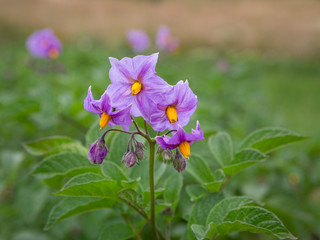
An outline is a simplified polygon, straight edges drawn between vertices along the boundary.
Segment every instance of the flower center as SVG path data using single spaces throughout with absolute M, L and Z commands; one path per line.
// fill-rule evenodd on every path
M 175 124 L 177 120 L 177 113 L 176 108 L 172 106 L 168 106 L 166 110 L 166 114 L 171 124 Z
M 59 51 L 55 48 L 51 48 L 48 53 L 49 57 L 52 59 L 54 59 L 58 57 L 59 55 Z
M 109 115 L 105 112 L 103 112 L 103 113 L 100 120 L 99 124 L 100 126 L 100 130 L 101 130 L 106 127 L 106 126 L 111 119 L 111 116 Z
M 183 156 L 187 158 L 188 159 L 190 155 L 190 146 L 189 142 L 185 141 L 179 144 L 179 149 Z
M 141 82 L 137 81 L 132 85 L 131 92 L 132 90 L 132 95 L 136 95 L 137 94 L 141 91 L 142 87 L 142 86 Z

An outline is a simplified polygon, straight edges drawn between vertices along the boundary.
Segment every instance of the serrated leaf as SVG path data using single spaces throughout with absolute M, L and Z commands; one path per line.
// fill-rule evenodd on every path
M 255 149 L 243 149 L 242 151 L 238 152 L 235 156 L 234 160 L 229 165 L 222 168 L 224 172 L 227 176 L 232 176 L 244 169 L 250 166 L 260 162 L 266 158 L 264 154 L 259 151 Z
M 167 180 L 164 187 L 165 188 L 164 197 L 165 202 L 167 202 L 171 203 L 173 208 L 175 208 L 178 202 L 180 197 L 180 193 L 183 185 L 183 180 L 182 175 L 177 172 L 173 174 L 167 179 Z
M 233 159 L 233 150 L 232 141 L 230 137 L 227 133 L 223 132 L 220 132 L 215 135 L 211 136 L 208 141 L 209 147 L 209 148 L 217 161 L 218 161 L 221 166 L 224 166 L 229 164 Z
M 239 150 L 241 150 L 245 148 L 252 148 L 257 149 L 263 153 L 271 152 L 272 151 L 287 144 L 299 141 L 306 139 L 306 137 L 297 134 L 289 131 L 289 130 L 278 128 L 264 128 L 256 131 L 252 133 L 248 136 L 245 139 L 241 144 L 239 148 Z
M 132 229 L 129 225 L 122 223 L 109 223 L 111 224 L 106 224 L 106 226 L 101 233 L 99 237 L 99 240 L 124 240 L 129 239 L 134 236 L 134 233 Z
M 56 154 L 44 159 L 37 167 L 34 171 L 33 174 L 43 178 L 47 178 L 52 177 L 56 175 L 60 175 L 68 172 L 75 169 L 84 168 L 82 167 L 91 168 L 100 168 L 95 165 L 91 164 L 87 158 L 79 154 L 75 153 L 58 153 L 60 154 Z
M 43 155 L 60 146 L 67 143 L 72 143 L 76 142 L 76 141 L 68 137 L 60 136 L 51 136 L 53 137 L 48 137 L 39 139 L 34 141 L 31 141 L 23 143 L 23 145 L 27 152 L 28 152 L 33 155 L 39 156 Z
M 120 187 L 117 183 L 117 181 L 105 179 L 101 176 L 97 174 L 90 173 L 86 173 L 75 177 L 65 184 L 61 191 L 54 194 L 55 195 L 82 197 L 91 197 L 112 198 L 117 198 L 117 193 L 120 189 Z
M 206 182 L 212 182 L 214 181 L 214 177 L 208 165 L 204 159 L 198 155 L 194 154 L 191 159 L 187 162 L 186 170 L 198 181 L 201 183 Z
M 194 202 L 198 201 L 200 199 L 208 194 L 208 192 L 205 188 L 200 185 L 189 185 L 186 187 L 186 191 L 189 196 L 191 201 Z
M 57 204 L 53 207 L 49 215 L 46 225 L 44 229 L 47 230 L 51 228 L 56 224 L 65 219 L 78 214 L 98 209 L 107 208 L 111 208 L 116 202 L 115 200 L 111 199 L 88 198 L 85 197 L 81 198 L 76 198 L 73 197 L 69 198 L 64 198 Z
M 109 178 L 117 181 L 128 180 L 127 176 L 125 174 L 119 165 L 115 164 L 115 163 L 108 160 L 102 163 L 102 174 L 103 172 L 104 176 L 109 177 Z
M 218 203 L 211 209 L 209 213 L 206 221 L 206 225 L 210 224 L 211 223 L 220 224 L 223 220 L 228 214 L 228 213 L 234 209 L 238 208 L 245 205 L 256 203 L 252 198 L 241 196 L 243 197 L 231 197 L 224 199 Z
M 270 235 L 279 239 L 296 239 L 285 227 L 278 217 L 269 211 L 264 209 L 260 207 L 252 206 L 245 206 L 238 209 L 235 209 L 229 212 L 227 216 L 224 218 L 222 223 L 214 227 L 219 235 L 225 235 L 234 232 L 244 231 L 248 231 L 254 233 L 264 233 Z

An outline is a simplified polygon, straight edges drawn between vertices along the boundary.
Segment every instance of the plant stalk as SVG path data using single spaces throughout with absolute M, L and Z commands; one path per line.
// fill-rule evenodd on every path
M 155 146 L 155 141 L 149 141 L 150 147 L 149 172 L 149 176 L 150 194 L 151 214 L 150 223 L 152 231 L 153 237 L 155 240 L 159 239 L 157 237 L 157 231 L 155 221 L 155 202 L 154 183 L 154 164 Z

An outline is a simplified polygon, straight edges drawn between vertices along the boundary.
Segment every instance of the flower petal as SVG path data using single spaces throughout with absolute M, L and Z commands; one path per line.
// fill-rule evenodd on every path
M 108 113 L 108 114 L 112 112 L 111 101 L 109 95 L 108 96 L 107 91 L 105 91 L 101 97 L 99 101 L 100 105 L 100 109 L 104 112 Z
M 130 126 L 132 122 L 131 116 L 130 115 L 131 105 L 121 110 L 110 113 L 110 114 L 112 118 L 111 122 L 108 124 L 111 126 L 117 125 L 121 125 L 122 126 L 124 130 L 128 131 Z
M 93 99 L 92 93 L 91 90 L 91 86 L 89 86 L 88 90 L 88 94 L 84 101 L 84 108 L 88 111 L 94 113 L 98 113 L 98 114 L 102 112 L 100 111 L 98 110 L 100 109 L 98 109 L 93 105 L 97 103 L 97 101 Z
M 197 123 L 196 130 L 192 129 L 192 133 L 186 133 L 186 142 L 187 140 L 190 144 L 190 146 L 193 142 L 194 141 L 199 141 L 204 139 L 204 134 L 202 130 L 200 128 L 200 124 L 198 120 Z

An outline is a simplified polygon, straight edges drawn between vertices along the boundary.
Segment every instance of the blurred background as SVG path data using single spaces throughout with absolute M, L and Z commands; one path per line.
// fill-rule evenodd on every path
M 87 213 L 62 222 L 49 231 L 42 231 L 55 198 L 51 196 L 49 188 L 30 174 L 41 159 L 28 155 L 22 147 L 22 142 L 52 135 L 64 135 L 84 141 L 86 132 L 97 116 L 83 110 L 83 102 L 90 84 L 96 98 L 103 93 L 109 83 L 108 72 L 110 68 L 108 57 L 122 58 L 136 56 L 127 41 L 126 34 L 129 29 L 142 29 L 150 38 L 150 47 L 140 54 L 150 54 L 159 51 L 155 42 L 158 28 L 164 24 L 171 29 L 171 34 L 180 41 L 179 48 L 172 52 L 160 50 L 157 73 L 170 84 L 187 79 L 199 100 L 198 108 L 187 128 L 194 127 L 198 118 L 205 132 L 228 131 L 235 142 L 239 143 L 250 132 L 261 127 L 274 126 L 286 128 L 311 138 L 304 142 L 294 144 L 274 154 L 264 163 L 253 166 L 235 176 L 226 189 L 230 194 L 251 196 L 266 203 L 266 207 L 276 213 L 293 234 L 303 240 L 320 239 L 320 58 L 320 1 L 314 0 L 148 0 L 68 0 L 0 0 L 0 148 L 0 239 L 28 240 L 75 239 L 96 239 L 106 217 L 104 212 Z M 58 59 L 37 59 L 31 56 L 26 47 L 26 40 L 35 30 L 51 28 L 63 44 L 63 48 Z M 270 239 L 269 237 L 244 233 L 238 233 L 224 239 Z M 173 239 L 183 239 L 183 232 L 173 229 Z M 183 226 L 186 220 L 180 220 Z

